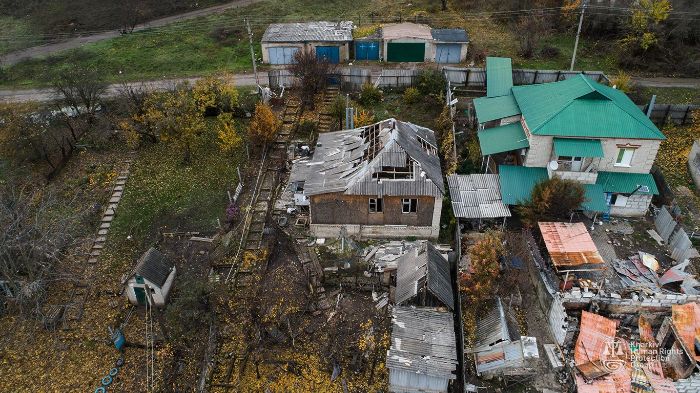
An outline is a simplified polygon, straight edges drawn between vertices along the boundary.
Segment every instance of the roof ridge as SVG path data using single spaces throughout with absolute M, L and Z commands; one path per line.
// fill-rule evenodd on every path
M 650 128 L 648 125 L 641 121 L 633 114 L 624 107 L 618 104 L 615 99 L 611 98 L 605 93 L 596 88 L 599 93 L 609 98 L 611 102 L 621 110 L 634 119 L 638 123 L 645 127 L 646 129 L 650 130 L 655 133 L 663 139 L 666 139 L 665 135 L 655 126 Z M 624 95 L 628 99 L 630 98 L 624 92 L 613 87 L 605 86 L 611 89 L 616 90 Z

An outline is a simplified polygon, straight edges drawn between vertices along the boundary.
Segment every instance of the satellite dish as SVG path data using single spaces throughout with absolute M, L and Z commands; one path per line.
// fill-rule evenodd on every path
M 548 166 L 550 170 L 555 171 L 558 169 L 559 165 L 557 161 L 555 160 L 553 160 L 549 162 Z

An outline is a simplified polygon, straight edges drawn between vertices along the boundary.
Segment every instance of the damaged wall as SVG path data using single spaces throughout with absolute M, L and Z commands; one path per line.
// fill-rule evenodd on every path
M 348 195 L 340 193 L 329 193 L 311 196 L 311 224 L 380 225 L 432 226 L 433 214 L 435 206 L 435 198 L 428 196 L 383 196 L 383 212 L 369 213 L 369 199 L 373 196 L 359 195 Z M 417 213 L 402 213 L 402 198 L 410 198 L 417 199 Z

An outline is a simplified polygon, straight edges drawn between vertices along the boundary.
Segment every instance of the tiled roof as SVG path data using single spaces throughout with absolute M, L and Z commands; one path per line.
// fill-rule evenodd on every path
M 598 83 L 581 74 L 563 81 L 523 86 L 516 86 L 511 89 L 513 93 L 529 129 L 532 134 L 577 137 L 651 139 L 665 139 L 663 134 L 623 92 Z
M 474 107 L 476 114 L 479 123 L 483 123 L 512 116 L 518 115 L 521 113 L 513 94 L 508 94 L 503 96 L 493 97 L 481 97 L 473 100 Z
M 487 97 L 495 97 L 509 95 L 513 86 L 512 67 L 511 58 L 488 57 L 486 59 L 486 77 Z
M 546 222 L 539 222 L 538 224 L 540 231 L 553 264 L 558 267 L 563 267 L 576 266 L 586 264 L 601 264 L 605 262 L 600 255 L 584 223 Z
M 343 42 L 352 41 L 352 34 L 353 22 L 349 21 L 337 22 L 330 22 L 320 21 L 318 22 L 296 23 L 282 23 L 270 24 L 263 35 L 262 42 L 301 42 L 316 41 Z
M 478 136 L 481 152 L 483 156 L 516 150 L 529 147 L 528 139 L 525 135 L 524 131 L 520 122 L 515 122 L 504 125 L 485 129 L 478 132 Z

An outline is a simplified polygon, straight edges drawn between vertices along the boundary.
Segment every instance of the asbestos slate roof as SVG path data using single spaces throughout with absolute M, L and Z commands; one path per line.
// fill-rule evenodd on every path
M 523 86 L 516 86 L 511 89 L 531 133 L 537 135 L 549 135 L 558 136 L 604 138 L 660 139 L 666 138 L 653 123 L 622 91 L 600 84 L 581 74 L 563 81 Z
M 447 178 L 454 215 L 459 218 L 491 218 L 510 217 L 511 213 L 509 209 L 502 201 L 499 178 L 499 174 L 474 174 L 470 175 L 451 175 Z
M 432 29 L 431 33 L 434 40 L 439 42 L 460 43 L 465 43 L 469 42 L 467 32 L 463 29 Z
M 477 321 L 475 348 L 476 351 L 486 349 L 498 343 L 506 343 L 516 341 L 520 339 L 517 321 L 508 308 L 503 303 L 500 298 L 496 298 L 493 306 L 488 313 Z
M 352 41 L 352 34 L 353 22 L 349 21 L 337 22 L 330 22 L 320 21 L 318 22 L 296 23 L 282 23 L 270 24 L 263 35 L 262 42 L 301 42 L 316 41 L 343 42 Z
M 397 369 L 438 378 L 456 379 L 455 372 L 457 368 L 456 344 L 453 315 L 451 312 L 441 312 L 434 308 L 423 307 L 419 308 L 396 306 L 393 311 L 391 343 L 391 347 L 387 353 L 386 367 L 391 370 Z
M 393 119 L 389 119 L 361 128 L 321 134 L 318 139 L 313 158 L 305 164 L 295 165 L 293 169 L 295 179 L 301 179 L 297 172 L 306 172 L 304 191 L 306 196 L 337 192 L 354 195 L 392 196 L 411 195 L 441 197 L 445 191 L 439 157 L 437 155 L 437 144 L 433 130 Z M 412 179 L 391 180 L 379 179 L 373 175 L 382 172 L 382 167 L 406 167 L 413 167 Z M 430 153 L 424 145 L 434 150 Z
M 140 257 L 137 265 L 135 269 L 135 274 L 139 275 L 150 282 L 159 287 L 162 287 L 165 283 L 168 277 L 175 266 L 173 262 L 169 260 L 166 256 L 156 249 L 152 247 Z
M 449 264 L 447 260 L 439 253 L 430 242 L 422 242 L 397 260 L 398 267 L 395 300 L 397 305 L 407 301 L 417 295 L 419 290 L 424 286 L 450 310 L 454 310 L 454 301 Z

